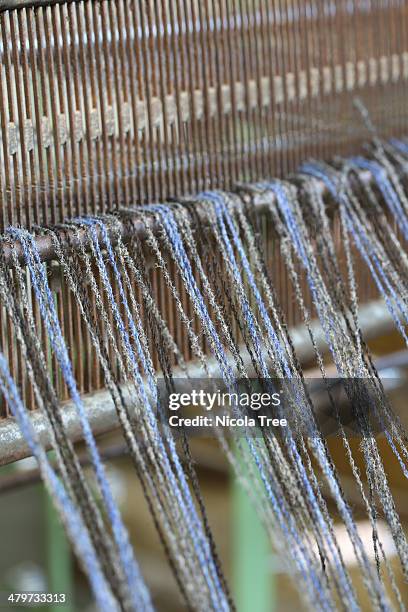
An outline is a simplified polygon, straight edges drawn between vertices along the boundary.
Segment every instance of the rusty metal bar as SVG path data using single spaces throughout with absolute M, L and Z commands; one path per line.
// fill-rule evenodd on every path
M 118 223 L 117 228 L 121 236 L 125 241 L 132 236 L 134 236 L 143 241 L 146 237 L 146 223 L 155 233 L 157 231 L 156 224 L 153 218 L 148 218 L 142 221 L 135 219 L 127 221 L 121 221 L 118 216 Z M 47 235 L 39 235 L 35 239 L 41 260 L 45 262 L 53 260 L 56 256 L 51 237 Z M 258 214 L 267 213 L 269 207 L 271 203 L 272 195 L 270 191 L 266 196 L 260 193 L 251 197 L 251 203 Z M 80 244 L 85 245 L 88 239 L 86 230 L 79 228 L 77 236 L 68 228 L 61 231 L 63 237 L 70 235 L 70 239 L 74 248 Z M 11 244 L 3 243 L 3 252 L 6 262 L 11 262 L 12 247 L 16 252 L 19 259 L 23 264 L 24 260 L 21 246 L 17 241 Z M 359 175 L 359 180 L 367 183 L 371 181 L 371 174 L 367 171 L 362 171 Z M 318 181 L 322 194 L 326 194 L 327 190 L 322 182 Z M 110 237 L 114 246 L 115 244 L 117 232 L 112 231 Z M 98 228 L 96 233 L 100 234 Z
M 119 428 L 115 407 L 109 391 L 103 390 L 84 397 L 83 402 L 91 425 L 95 435 L 100 435 Z M 30 452 L 18 426 L 14 419 L 10 418 L 0 422 L 0 465 L 5 465 L 24 458 L 30 456 Z M 359 321 L 366 340 L 379 336 L 394 328 L 394 321 L 383 301 L 375 301 L 361 307 Z M 291 334 L 294 347 L 301 362 L 306 362 L 315 355 L 308 331 L 303 325 L 292 329 Z M 61 412 L 69 438 L 75 442 L 82 439 L 81 427 L 77 417 L 76 408 L 72 402 L 68 401 L 61 404 Z M 46 419 L 39 410 L 32 413 L 32 422 L 42 444 L 48 449 L 50 448 L 50 438 Z M 318 320 L 311 323 L 317 346 L 323 353 L 327 351 L 326 339 Z M 122 390 L 124 399 L 130 408 L 134 401 L 134 395 L 129 386 L 123 385 Z M 210 358 L 208 362 L 210 376 L 216 379 L 219 374 L 219 367 L 216 359 Z M 250 375 L 254 375 L 251 359 L 246 349 L 242 348 L 241 355 Z M 189 369 L 190 377 L 199 379 L 202 375 L 201 365 L 192 362 Z M 173 376 L 177 377 L 176 369 Z
M 140 239 L 144 239 L 146 235 L 145 225 L 150 221 L 143 222 L 137 221 L 128 224 L 118 221 L 118 229 L 124 241 L 132 235 L 136 235 Z M 50 235 L 37 235 L 35 240 L 42 262 L 52 261 L 55 257 L 55 252 Z M 80 244 L 85 245 L 87 241 L 87 234 L 85 229 L 78 228 L 78 235 L 68 229 L 61 230 L 62 237 L 70 235 L 70 239 L 73 246 L 77 248 Z M 3 243 L 3 251 L 6 262 L 11 262 L 12 253 L 12 249 L 15 250 L 20 261 L 24 263 L 24 259 L 20 243 L 14 241 L 11 243 Z M 111 232 L 110 237 L 113 245 L 116 239 L 116 232 Z M 152 219 L 151 225 L 154 231 L 154 223 Z M 100 233 L 97 227 L 98 236 Z
M 37 467 L 29 470 L 16 473 L 1 478 L 0 483 L 0 495 L 18 489 L 35 484 L 41 481 L 41 476 Z M 408 350 L 402 350 L 381 357 L 375 361 L 375 365 L 378 372 L 391 368 L 406 368 L 408 365 Z M 125 442 L 117 443 L 101 448 L 101 457 L 106 461 L 110 461 L 128 455 L 129 449 Z M 200 466 L 226 473 L 225 467 L 214 462 L 209 465 L 200 457 Z M 86 466 L 90 465 L 90 458 L 85 454 L 80 456 L 79 461 L 82 466 Z M 383 383 L 386 388 L 387 378 Z M 392 389 L 395 389 L 393 382 Z

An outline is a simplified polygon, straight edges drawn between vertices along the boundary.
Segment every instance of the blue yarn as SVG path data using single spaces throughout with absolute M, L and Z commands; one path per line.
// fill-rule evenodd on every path
M 218 597 L 221 597 L 223 607 L 227 605 L 223 590 L 214 563 L 208 543 L 202 531 L 202 526 L 197 514 L 185 477 L 184 471 L 181 465 L 173 437 L 167 434 L 169 430 L 165 429 L 165 436 L 171 450 L 172 459 L 177 471 L 187 503 L 188 509 L 188 517 L 193 520 L 192 533 L 198 535 L 197 540 L 194 536 L 193 541 L 199 544 L 205 555 L 204 564 L 204 572 L 208 579 L 207 566 L 211 569 L 212 577 L 215 580 L 218 591 Z M 133 339 L 138 338 L 138 333 L 133 321 L 132 314 L 128 304 L 126 296 L 123 289 L 120 273 L 117 267 L 114 253 L 105 227 L 103 226 L 102 231 L 103 235 L 103 239 L 108 251 L 110 261 L 114 270 L 117 283 L 120 293 L 131 326 Z M 151 369 L 144 367 L 147 374 L 150 390 L 157 404 L 159 401 L 154 375 Z M 141 343 L 137 340 L 137 344 L 141 361 L 145 363 L 146 357 L 143 352 Z M 161 450 L 165 451 L 163 445 Z M 201 562 L 203 562 L 201 555 L 200 556 Z
M 286 365 L 285 372 L 288 378 L 292 376 L 283 353 L 283 347 L 280 345 L 275 332 L 272 327 L 270 319 L 250 268 L 248 260 L 231 218 L 220 194 L 204 194 L 207 198 L 211 200 L 215 206 L 217 213 L 217 217 L 222 230 L 222 234 L 225 244 L 229 246 L 228 250 L 230 259 L 236 271 L 236 278 L 239 279 L 240 274 L 228 236 L 222 218 L 222 212 L 227 218 L 229 227 L 234 240 L 235 247 L 239 253 L 249 280 L 252 289 L 260 312 L 269 334 L 272 338 L 275 348 L 278 344 L 278 353 L 283 364 Z M 317 520 L 328 539 L 328 543 L 338 568 L 339 573 L 343 578 L 343 588 L 351 595 L 347 577 L 344 572 L 337 554 L 332 545 L 330 536 L 323 516 L 320 511 L 315 495 L 310 483 L 305 469 L 290 431 L 289 432 L 289 447 L 292 455 L 298 467 L 306 490 Z M 303 400 L 298 394 L 297 400 L 299 405 Z M 319 454 L 322 459 L 322 451 Z
M 188 258 L 185 252 L 181 237 L 175 224 L 173 214 L 170 208 L 164 206 L 156 205 L 146 207 L 146 209 L 157 211 L 160 215 L 164 226 L 175 250 L 178 265 L 183 268 L 193 299 L 196 299 L 196 305 L 200 314 L 201 318 L 205 320 L 211 333 L 217 349 L 214 353 L 220 365 L 220 369 L 229 388 L 234 379 L 230 366 L 224 367 L 227 362 L 224 350 L 220 341 L 217 333 L 208 314 L 208 310 L 196 284 Z M 264 471 L 256 455 L 256 452 L 251 440 L 247 437 L 247 442 L 251 451 L 251 453 L 260 471 L 261 477 L 269 495 L 271 495 L 271 489 Z M 253 327 L 254 321 L 251 315 L 249 326 L 253 335 L 255 334 Z M 316 582 L 316 577 L 313 572 L 311 579 L 315 581 L 315 587 L 319 588 L 319 586 Z M 297 540 L 298 545 L 302 548 L 301 537 L 299 534 Z M 262 362 L 262 353 L 258 347 L 259 358 Z M 246 312 L 250 313 L 249 306 L 246 302 L 247 307 Z M 320 596 L 323 598 L 323 594 L 320 587 Z M 276 505 L 276 500 L 271 499 Z M 267 371 L 265 363 L 264 367 Z
M 348 219 L 345 219 L 350 233 L 354 238 L 356 245 L 359 249 L 380 291 L 384 297 L 387 306 L 394 319 L 396 325 L 408 345 L 408 339 L 405 330 L 400 321 L 377 275 L 375 272 L 364 247 L 360 241 L 360 237 L 364 240 L 364 235 L 360 235 L 359 231 L 355 232 L 352 222 Z M 389 432 L 379 412 L 374 404 L 376 415 L 383 430 L 388 442 L 398 461 L 405 477 L 408 479 L 408 470 L 398 450 L 395 445 Z
M 160 213 L 163 224 L 171 241 L 177 257 L 177 263 L 184 271 L 193 299 L 197 299 L 198 310 L 201 316 L 206 322 L 210 320 L 209 328 L 218 349 L 214 353 L 218 361 L 225 381 L 229 389 L 234 379 L 229 377 L 230 368 L 222 368 L 221 365 L 227 362 L 224 350 L 219 340 L 219 337 L 210 319 L 203 299 L 195 282 L 189 262 L 183 246 L 181 237 L 175 224 L 172 211 L 167 207 L 159 205 L 144 207 L 148 210 L 154 210 Z M 255 322 L 248 303 L 245 297 L 243 299 L 244 312 L 247 319 L 247 324 L 255 346 L 257 347 L 257 352 L 260 363 L 263 365 L 263 369 L 268 379 L 268 370 L 260 349 L 260 340 L 255 328 Z M 261 478 L 266 488 L 268 495 L 270 495 L 271 489 L 266 476 L 256 455 L 255 447 L 247 436 L 246 439 L 252 455 L 260 471 Z M 236 263 L 231 246 L 228 251 L 234 273 L 235 279 L 240 282 L 240 273 Z M 324 594 L 313 572 L 311 579 L 315 581 L 315 587 L 318 591 L 323 603 L 324 600 Z M 305 470 L 304 475 L 306 479 L 305 485 L 309 488 L 309 494 L 314 495 L 307 477 Z M 301 547 L 301 537 L 299 534 L 297 542 Z M 222 236 L 229 242 L 225 231 Z M 296 447 L 294 452 L 298 453 Z
M 298 229 L 295 217 L 293 215 L 288 201 L 283 190 L 279 188 L 275 193 L 278 203 L 283 214 L 293 242 L 308 274 L 308 281 L 313 297 L 316 308 L 319 314 L 322 325 L 325 332 L 326 340 L 333 356 L 335 363 L 339 361 L 336 358 L 336 353 L 330 341 L 329 330 L 327 330 L 325 325 L 326 317 L 321 317 L 321 304 L 318 298 L 309 259 L 305 250 L 302 244 L 302 237 Z M 350 511 L 344 503 L 340 490 L 335 479 L 329 478 L 337 493 L 336 498 L 340 504 L 345 522 L 350 532 L 354 534 L 358 543 L 364 564 L 369 568 L 369 564 L 361 541 L 352 519 Z M 324 449 L 319 438 L 313 438 L 313 442 L 320 446 L 319 455 L 323 458 L 326 474 L 330 477 L 330 467 L 324 455 Z M 334 332 L 333 321 L 328 317 L 329 328 Z M 382 591 L 378 591 L 383 605 L 385 604 Z M 305 167 L 302 167 L 303 172 Z
M 48 284 L 46 269 L 41 262 L 34 238 L 27 231 L 15 228 L 10 228 L 6 231 L 21 243 L 23 252 L 30 274 L 33 286 L 39 305 L 41 314 L 47 329 L 52 347 L 59 363 L 63 377 L 77 410 L 86 443 L 89 449 L 96 476 L 106 505 L 113 532 L 134 604 L 137 609 L 153 610 L 148 590 L 142 577 L 131 547 L 126 529 L 122 521 L 119 510 L 114 500 L 87 416 L 76 383 L 68 353 L 60 326 L 52 294 Z M 40 287 L 44 290 L 46 297 L 45 302 Z
M 78 554 L 88 575 L 93 593 L 100 610 L 104 612 L 113 612 L 117 607 L 109 587 L 104 577 L 92 544 L 79 512 L 72 503 L 69 495 L 50 464 L 43 448 L 38 441 L 37 436 L 27 412 L 21 401 L 19 393 L 11 376 L 4 356 L 0 352 L 0 388 L 10 408 L 33 455 L 37 460 L 46 484 L 52 497 L 55 501 L 59 512 L 62 516 L 71 540 L 75 543 Z
M 313 271 L 310 263 L 309 258 L 302 241 L 303 240 L 298 230 L 297 224 L 284 190 L 278 182 L 272 182 L 261 185 L 265 188 L 265 186 L 275 194 L 279 207 L 284 217 L 285 222 L 296 251 L 307 273 L 307 279 L 316 309 L 321 319 L 325 335 L 326 341 L 330 349 L 334 362 L 341 372 L 342 366 L 337 353 L 330 341 L 330 332 L 335 333 L 334 323 L 330 317 L 326 317 L 329 325 L 329 329 L 324 325 L 326 318 L 322 316 L 322 304 L 319 298 L 313 275 Z
M 404 141 L 397 139 L 390 139 L 390 144 L 395 148 L 406 155 L 408 155 L 408 144 Z
M 225 241 L 227 234 L 223 219 L 226 218 L 227 224 L 232 235 L 234 244 L 237 249 L 252 290 L 256 300 L 269 337 L 278 355 L 286 376 L 289 378 L 291 375 L 287 360 L 284 353 L 284 350 L 273 327 L 265 305 L 255 281 L 248 259 L 230 214 L 221 194 L 205 192 L 199 196 L 209 200 L 213 203 L 224 241 L 229 254 L 230 262 L 234 257 L 233 250 L 228 240 Z M 249 310 L 249 303 L 245 305 Z M 236 265 L 233 270 L 236 272 Z M 253 327 L 251 318 L 251 328 Z
M 321 605 L 325 611 L 334 609 L 331 603 L 324 594 L 320 579 L 307 560 L 307 551 L 302 539 L 301 535 L 297 529 L 295 521 L 292 514 L 287 510 L 284 497 L 281 493 L 280 498 L 272 487 L 266 475 L 251 439 L 246 436 L 246 441 L 250 450 L 252 457 L 257 468 L 272 506 L 284 535 L 289 541 L 293 540 L 295 544 L 301 551 L 303 558 L 298 553 L 295 546 L 291 550 L 300 572 L 306 584 L 311 583 L 312 593 L 316 593 Z M 279 490 L 279 484 L 275 478 L 274 483 L 276 491 Z
M 203 319 L 210 330 L 215 344 L 215 353 L 219 358 L 220 367 L 222 374 L 233 380 L 233 372 L 227 361 L 223 347 L 207 309 L 205 303 L 195 280 L 193 272 L 187 255 L 172 211 L 168 206 L 160 205 L 152 205 L 144 208 L 148 210 L 159 213 L 163 224 L 171 241 L 177 257 L 179 265 L 183 271 L 195 303 L 200 312 Z
M 316 308 L 320 312 L 320 302 L 317 296 L 317 292 L 312 273 L 309 258 L 302 242 L 302 236 L 298 230 L 296 220 L 291 210 L 290 205 L 283 188 L 278 182 L 272 182 L 258 185 L 261 187 L 271 189 L 275 195 L 280 209 L 283 215 L 294 246 L 307 272 L 308 281 L 314 300 Z M 364 563 L 368 566 L 368 560 L 365 555 L 363 546 L 357 532 L 349 509 L 344 502 L 338 483 L 334 477 L 322 443 L 319 434 L 312 423 L 314 429 L 315 435 L 311 436 L 311 441 L 318 455 L 321 466 L 325 473 L 339 506 L 346 524 L 351 532 L 356 538 Z M 322 324 L 325 332 L 326 340 L 336 362 L 336 354 L 331 344 L 329 333 L 324 324 L 325 318 L 321 317 Z M 342 584 L 348 589 L 348 578 L 344 576 L 346 582 Z M 293 451 L 296 457 L 297 451 L 296 446 L 292 444 Z M 298 405 L 300 406 L 303 400 L 298 396 Z M 329 319 L 330 328 L 333 330 L 333 322 Z M 300 461 L 297 461 L 300 469 L 303 467 Z M 329 545 L 331 548 L 330 539 L 328 539 Z M 313 504 L 313 497 L 311 501 Z M 322 527 L 324 530 L 324 523 Z
M 355 242 L 373 277 L 381 295 L 383 296 L 389 311 L 392 316 L 397 327 L 408 344 L 408 338 L 398 316 L 380 279 L 377 274 L 368 254 L 371 254 L 379 273 L 397 304 L 402 315 L 404 315 L 408 322 L 408 312 L 406 306 L 393 289 L 389 282 L 370 242 L 361 230 L 353 222 L 350 212 L 348 199 L 338 192 L 334 183 L 325 172 L 324 167 L 317 163 L 304 164 L 301 168 L 302 172 L 316 177 L 323 181 L 333 197 L 339 201 L 344 207 L 347 227 Z
M 364 245 L 367 246 L 373 257 L 378 268 L 380 274 L 390 288 L 393 296 L 400 305 L 400 311 L 406 315 L 406 309 L 404 305 L 398 298 L 385 276 L 382 266 L 373 252 L 371 245 L 364 234 L 353 223 L 348 206 L 347 198 L 343 198 L 337 191 L 334 184 L 319 165 L 305 164 L 302 168 L 303 172 L 315 176 L 324 182 L 334 197 L 341 201 L 345 206 L 345 218 L 348 230 L 352 236 L 357 247 L 368 267 L 378 288 L 381 295 L 383 295 L 386 305 L 398 329 L 408 345 L 408 338 L 405 331 L 384 287 L 383 286 L 370 260 L 369 255 Z M 374 404 L 376 415 L 379 420 L 391 449 L 392 449 L 400 465 L 405 477 L 408 478 L 408 470 L 397 448 L 396 448 L 391 436 Z
M 346 215 L 346 220 L 350 233 L 351 233 L 360 252 L 367 264 L 378 288 L 386 303 L 388 309 L 397 327 L 408 345 L 408 338 L 397 314 L 370 260 L 368 254 L 371 254 L 379 274 L 395 301 L 399 310 L 408 322 L 408 310 L 404 303 L 396 293 L 390 284 L 370 242 L 361 230 L 354 225 L 350 215 L 349 204 L 347 198 L 337 192 L 335 185 L 325 173 L 321 166 L 317 164 L 305 164 L 301 167 L 301 171 L 307 174 L 313 175 L 323 181 L 333 197 L 343 204 Z M 368 250 L 367 254 L 365 246 Z
M 217 213 L 217 218 L 222 229 L 222 234 L 225 243 L 229 244 L 228 236 L 223 223 L 223 215 L 227 218 L 228 225 L 234 241 L 235 246 L 240 256 L 261 315 L 270 336 L 281 361 L 285 368 L 285 373 L 288 378 L 293 378 L 283 352 L 283 348 L 279 343 L 276 333 L 273 329 L 266 307 L 257 286 L 241 241 L 235 228 L 234 223 L 220 194 L 207 194 L 205 196 L 213 202 Z M 353 597 L 348 579 L 341 564 L 336 551 L 332 546 L 330 534 L 327 529 L 326 523 L 318 505 L 316 498 L 290 430 L 288 430 L 289 436 L 289 445 L 293 456 L 301 474 L 302 480 L 308 494 L 309 500 L 314 510 L 317 521 L 327 536 L 327 540 L 339 572 L 343 579 L 343 588 Z M 329 465 L 317 431 L 314 427 L 313 442 L 321 460 L 327 466 Z M 231 245 L 228 250 L 230 258 L 237 272 L 237 279 L 240 275 Z M 341 494 L 331 472 L 327 471 L 327 475 L 342 501 Z M 292 237 L 304 253 L 303 247 L 295 231 Z M 297 392 L 297 388 L 295 384 L 295 393 L 297 397 L 297 405 L 302 406 L 303 399 Z M 279 197 L 286 201 L 282 189 Z M 288 217 L 293 226 L 295 221 Z M 279 185 L 273 183 L 274 187 Z
M 354 157 L 349 160 L 352 165 L 358 168 L 369 170 L 373 176 L 382 194 L 385 201 L 393 215 L 404 236 L 405 240 L 408 240 L 408 220 L 401 204 L 398 196 L 391 182 L 388 178 L 385 170 L 379 163 L 359 157 Z
M 181 508 L 185 511 L 195 549 L 208 584 L 214 609 L 229 609 L 199 518 L 194 506 L 172 436 L 165 435 L 181 486 L 180 492 L 168 458 L 139 368 L 139 362 L 146 376 L 150 394 L 155 404 L 159 401 L 154 374 L 129 306 L 115 254 L 103 221 L 96 219 L 77 219 L 76 222 L 88 227 L 97 260 L 119 332 L 132 360 L 132 371 L 156 441 L 164 457 L 164 468 Z M 124 528 L 110 493 L 105 487 L 105 476 L 94 439 L 84 411 L 61 330 L 51 291 L 48 286 L 45 268 L 41 263 L 32 236 L 23 230 L 11 228 L 9 232 L 21 242 L 42 316 L 63 375 L 77 408 L 103 496 L 107 505 L 120 555 L 126 570 L 129 557 L 127 534 L 122 538 Z M 242 273 L 235 255 L 235 250 L 247 278 L 267 334 L 286 376 L 292 379 L 292 373 L 282 344 L 274 328 L 234 222 L 220 193 L 206 192 L 199 197 L 212 202 L 232 273 L 236 282 L 242 286 Z M 203 297 L 195 279 L 173 212 L 166 205 L 150 205 L 142 208 L 147 212 L 159 215 L 171 243 L 186 286 L 197 311 L 212 339 L 211 347 L 220 367 L 223 378 L 230 388 L 236 381 L 221 340 L 211 319 Z M 294 557 L 302 577 L 316 595 L 323 609 L 332 610 L 333 606 L 326 596 L 320 576 L 308 565 L 308 554 L 293 518 L 273 476 L 266 473 L 252 440 L 246 436 L 247 443 L 274 511 L 288 540 L 294 543 Z M 359 610 L 348 577 L 333 546 L 331 534 L 321 511 L 295 442 L 290 431 L 288 449 L 298 468 L 300 476 L 317 522 L 325 536 L 336 566 L 342 588 L 348 597 L 347 602 L 353 611 Z M 386 289 L 395 301 L 398 310 L 408 319 L 408 311 L 394 290 L 375 253 L 359 230 L 355 228 L 349 211 L 346 207 L 347 226 L 385 298 L 391 313 L 402 329 L 401 324 Z M 279 183 L 268 183 L 266 187 L 274 191 L 295 249 L 307 272 L 309 285 L 318 311 L 322 315 L 317 288 L 305 246 L 289 202 Z M 316 428 L 311 441 L 349 531 L 353 533 L 365 564 L 367 560 L 349 510 L 343 499 Z M 245 295 L 242 304 L 243 315 L 264 377 L 269 378 L 269 371 L 262 352 L 262 338 L 259 333 L 256 318 Z M 401 205 L 389 180 L 373 166 L 371 170 L 392 213 L 398 216 Z M 100 245 L 97 227 L 115 277 L 121 302 L 124 307 L 129 325 L 127 331 L 114 296 Z M 312 166 L 304 165 L 303 171 L 329 181 L 328 177 Z M 324 327 L 327 339 L 335 324 L 329 320 L 329 328 Z M 364 167 L 358 157 L 353 160 L 357 167 Z M 304 397 L 298 395 L 299 406 L 304 406 Z M 144 609 L 152 609 L 148 598 Z M 137 566 L 136 578 L 142 581 Z M 134 569 L 126 575 L 130 581 Z M 138 584 L 135 595 L 141 590 Z M 40 287 L 46 294 L 45 301 Z M 388 608 L 382 599 L 383 608 Z M 408 221 L 404 229 L 408 232 Z
M 149 387 L 156 404 L 158 403 L 157 389 L 153 375 L 142 346 L 125 293 L 121 277 L 109 237 L 104 224 L 98 218 L 89 218 L 85 219 L 77 219 L 76 222 L 89 227 L 90 234 L 104 283 L 119 331 L 128 351 L 132 356 L 132 370 L 138 386 L 150 425 L 154 432 L 156 441 L 161 451 L 165 464 L 166 473 L 177 497 L 179 506 L 183 512 L 185 521 L 190 527 L 190 533 L 203 573 L 206 578 L 215 609 L 219 609 L 219 604 L 223 609 L 228 610 L 228 603 L 217 572 L 207 539 L 203 533 L 202 526 L 192 499 L 178 455 L 173 436 L 166 435 L 166 439 L 169 445 L 173 464 L 176 468 L 183 494 L 181 495 L 167 456 L 166 450 L 161 437 L 148 395 L 147 395 L 130 339 L 114 297 L 99 242 L 96 227 L 101 230 L 103 240 L 114 272 L 122 303 L 125 308 L 131 331 L 131 335 L 135 343 L 140 361 L 147 376 Z

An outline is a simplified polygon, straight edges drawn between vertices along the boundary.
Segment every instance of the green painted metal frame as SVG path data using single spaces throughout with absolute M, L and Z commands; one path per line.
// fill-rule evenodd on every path
M 276 608 L 276 581 L 271 566 L 272 553 L 269 539 L 248 495 L 233 474 L 232 481 L 232 572 L 233 595 L 237 606 L 237 612 L 273 612 Z M 239 462 L 238 452 L 235 452 L 236 457 Z M 241 469 L 245 472 L 242 462 Z
M 70 546 L 68 542 L 63 528 L 52 500 L 49 496 L 48 492 L 44 489 L 44 508 L 46 543 L 47 572 L 48 584 L 48 591 L 54 593 L 64 593 L 66 596 L 66 603 L 63 608 L 63 612 L 77 612 L 73 601 L 74 593 L 73 560 Z M 49 612 L 61 612 L 61 605 L 57 604 L 48 608 Z

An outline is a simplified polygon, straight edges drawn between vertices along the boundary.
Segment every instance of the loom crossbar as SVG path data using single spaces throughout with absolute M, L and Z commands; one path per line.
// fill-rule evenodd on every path
M 95 434 L 99 435 L 113 431 L 119 427 L 114 403 L 109 391 L 101 390 L 83 397 L 84 406 L 90 423 Z M 5 465 L 24 458 L 31 454 L 18 426 L 12 418 L 0 422 L 0 465 Z M 359 319 L 361 328 L 367 340 L 393 329 L 394 321 L 384 303 L 380 299 L 361 307 Z M 311 343 L 308 329 L 304 326 L 299 326 L 292 329 L 291 335 L 294 347 L 301 362 L 306 362 L 315 354 Z M 72 402 L 68 401 L 61 406 L 61 412 L 70 440 L 77 441 L 82 439 L 81 429 L 75 406 Z M 41 411 L 35 411 L 32 416 L 33 425 L 42 443 L 46 448 L 50 449 L 50 435 L 46 420 Z M 323 331 L 318 321 L 313 321 L 311 327 L 315 337 L 317 347 L 323 352 L 327 351 L 327 346 Z M 209 376 L 219 378 L 219 367 L 216 359 L 212 358 L 208 360 Z M 199 378 L 203 375 L 199 364 L 191 363 L 189 370 L 191 378 Z M 241 355 L 246 368 L 251 372 L 252 368 L 251 357 L 246 349 L 242 348 Z M 124 385 L 122 389 L 124 399 L 130 405 L 131 397 L 128 386 Z M 174 369 L 174 377 L 177 378 L 177 369 Z

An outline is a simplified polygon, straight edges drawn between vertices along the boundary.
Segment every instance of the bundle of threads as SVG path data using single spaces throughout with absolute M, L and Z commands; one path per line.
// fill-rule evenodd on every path
M 213 432 L 258 512 L 273 546 L 291 573 L 306 606 L 325 610 L 360 609 L 360 600 L 343 557 L 323 485 L 328 489 L 350 541 L 364 586 L 374 610 L 405 609 L 394 566 L 389 561 L 377 527 L 380 513 L 391 534 L 403 577 L 408 580 L 408 544 L 391 492 L 380 448 L 366 408 L 380 427 L 404 477 L 408 478 L 408 439 L 387 398 L 359 325 L 359 290 L 356 267 L 362 265 L 389 312 L 401 337 L 408 345 L 408 259 L 403 245 L 408 236 L 408 142 L 397 140 L 386 143 L 377 141 L 366 156 L 335 160 L 332 164 L 309 161 L 292 178 L 238 186 L 234 193 L 208 192 L 177 202 L 122 209 L 100 217 L 74 219 L 55 227 L 37 229 L 51 240 L 64 280 L 76 301 L 115 408 L 127 447 L 164 550 L 188 610 L 234 610 L 234 603 L 221 564 L 205 507 L 185 431 L 178 442 L 171 427 L 160 419 L 159 375 L 170 392 L 174 387 L 174 368 L 188 380 L 192 368 L 169 324 L 166 307 L 149 278 L 149 267 L 156 267 L 172 301 L 171 308 L 203 378 L 210 378 L 209 359 L 216 363 L 225 388 L 234 392 L 238 380 L 250 380 L 254 372 L 268 391 L 276 378 L 296 383 L 277 416 L 291 415 L 292 423 L 281 437 L 260 424 L 256 437 L 246 430 Z M 38 406 L 47 421 L 56 462 L 52 464 L 34 428 L 4 356 L 0 357 L 1 391 L 35 458 L 101 610 L 150 610 L 154 607 L 113 495 L 74 372 L 72 347 L 68 347 L 47 272 L 32 234 L 20 228 L 9 228 L 1 241 L 11 252 L 11 264 L 0 250 L 0 301 L 14 325 Z M 293 300 L 308 331 L 322 380 L 329 376 L 311 318 L 317 316 L 338 376 L 348 381 L 366 474 L 361 474 L 338 410 L 334 409 L 340 439 L 372 530 L 372 542 L 363 542 L 318 421 L 279 296 L 279 281 L 268 269 L 260 225 L 265 214 L 272 223 Z M 97 484 L 91 488 L 65 426 L 47 350 L 39 339 L 38 326 L 44 328 L 48 349 L 75 407 Z M 370 394 L 353 392 L 352 380 L 370 380 Z M 262 202 L 263 216 L 257 215 L 254 202 Z M 242 357 L 244 349 L 250 357 L 252 372 Z M 33 302 L 38 304 L 41 321 L 33 315 Z M 371 546 L 377 563 L 371 564 Z M 120 237 L 125 224 L 127 239 Z

